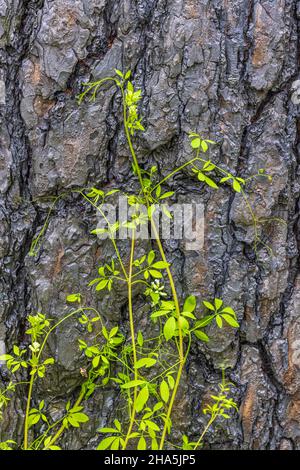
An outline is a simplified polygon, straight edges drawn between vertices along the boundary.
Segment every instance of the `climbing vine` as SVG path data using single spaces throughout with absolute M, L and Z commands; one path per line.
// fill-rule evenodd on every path
M 30 341 L 27 348 L 14 345 L 10 352 L 1 356 L 0 360 L 4 360 L 11 376 L 9 383 L 0 392 L 0 413 L 7 405 L 19 386 L 26 394 L 22 442 L 15 442 L 12 438 L 0 444 L 1 449 L 59 450 L 63 435 L 72 429 L 84 426 L 89 419 L 84 407 L 85 402 L 102 387 L 117 387 L 120 393 L 119 405 L 107 426 L 99 429 L 99 443 L 97 449 L 150 449 L 181 448 L 187 450 L 201 449 L 207 432 L 217 420 L 230 419 L 230 413 L 238 410 L 237 405 L 231 397 L 231 384 L 227 381 L 223 369 L 219 395 L 211 395 L 210 403 L 205 404 L 203 411 L 208 420 L 204 429 L 200 429 L 198 437 L 191 442 L 185 433 L 180 444 L 173 439 L 173 414 L 184 369 L 187 363 L 192 342 L 206 343 L 210 340 L 207 330 L 208 325 L 215 324 L 217 328 L 240 328 L 236 312 L 219 298 L 199 300 L 192 294 L 180 300 L 172 272 L 172 266 L 166 256 L 155 219 L 155 214 L 159 205 L 167 217 L 172 217 L 165 202 L 175 194 L 166 187 L 169 179 L 184 169 L 201 184 L 216 190 L 222 185 L 229 185 L 234 192 L 241 193 L 252 216 L 255 229 L 255 250 L 260 242 L 257 229 L 258 221 L 247 197 L 246 190 L 247 182 L 253 178 L 261 177 L 270 178 L 262 168 L 253 177 L 245 179 L 228 171 L 207 157 L 210 147 L 216 142 L 204 138 L 196 132 L 191 132 L 188 137 L 194 153 L 192 158 L 159 180 L 157 167 L 144 168 L 140 164 L 133 145 L 133 139 L 136 133 L 145 131 L 137 108 L 143 95 L 133 85 L 130 71 L 125 74 L 116 69 L 116 75 L 84 84 L 84 91 L 77 97 L 80 104 L 87 97 L 94 101 L 101 86 L 111 81 L 121 93 L 124 130 L 132 160 L 132 169 L 139 188 L 135 193 L 125 193 L 131 212 L 131 217 L 124 222 L 111 223 L 105 214 L 104 203 L 118 191 L 94 187 L 74 190 L 82 199 L 96 210 L 106 223 L 106 228 L 93 228 L 92 235 L 106 234 L 111 241 L 116 256 L 99 266 L 97 276 L 88 283 L 96 292 L 105 291 L 110 292 L 119 282 L 127 288 L 128 322 L 127 331 L 121 330 L 119 325 L 109 326 L 96 309 L 86 306 L 82 293 L 70 293 L 66 298 L 67 305 L 76 306 L 56 323 L 40 312 L 29 316 L 27 334 Z M 43 380 L 56 360 L 47 354 L 48 337 L 63 323 L 75 319 L 95 338 L 90 342 L 86 337 L 78 337 L 78 346 L 86 365 L 80 369 L 83 380 L 78 396 L 72 401 L 67 401 L 64 412 L 57 420 L 52 417 L 46 400 L 41 400 L 34 408 L 34 395 L 38 381 Z M 147 307 L 146 322 L 152 328 L 139 329 L 137 322 L 137 313 L 133 291 L 136 285 L 141 286 Z M 147 225 L 154 235 L 156 245 L 137 257 L 137 232 L 141 225 Z M 64 192 L 54 200 L 43 227 L 31 245 L 30 256 L 36 255 L 46 234 L 49 219 L 57 201 L 68 193 Z M 121 227 L 126 227 L 130 234 L 129 259 L 123 259 L 117 243 L 117 234 Z M 146 212 L 141 211 L 141 206 L 146 207 Z

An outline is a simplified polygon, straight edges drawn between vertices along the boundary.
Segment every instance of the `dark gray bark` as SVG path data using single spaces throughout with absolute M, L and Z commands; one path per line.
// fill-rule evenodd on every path
M 81 82 L 111 74 L 114 68 L 133 71 L 135 84 L 143 90 L 142 110 L 146 131 L 138 140 L 137 146 L 141 160 L 158 163 L 162 174 L 188 159 L 190 152 L 186 133 L 194 129 L 220 143 L 211 153 L 215 160 L 245 177 L 264 167 L 273 177 L 273 182 L 258 181 L 250 192 L 250 199 L 259 218 L 282 217 L 288 225 L 266 222 L 260 226 L 261 237 L 274 249 L 271 257 L 263 247 L 256 257 L 253 248 L 253 224 L 241 196 L 225 188 L 216 191 L 204 189 L 183 174 L 171 183 L 183 201 L 201 201 L 205 203 L 205 247 L 199 252 L 185 251 L 182 243 L 166 244 L 168 255 L 173 264 L 180 294 L 194 293 L 203 300 L 219 296 L 236 310 L 242 326 L 239 333 L 211 331 L 212 339 L 208 346 L 193 346 L 174 420 L 175 429 L 194 438 L 203 426 L 202 405 L 220 379 L 220 366 L 225 360 L 232 368 L 229 376 L 236 385 L 235 397 L 241 406 L 239 415 L 209 434 L 206 444 L 213 448 L 300 449 L 300 398 L 299 189 L 299 105 L 292 99 L 299 73 L 299 3 L 295 0 L 122 0 L 0 0 L 0 109 L 1 123 L 0 146 L 0 270 L 0 339 L 5 340 L 8 350 L 13 341 L 26 342 L 25 332 L 26 316 L 32 312 L 41 311 L 51 318 L 60 318 L 66 310 L 65 297 L 70 291 L 81 291 L 114 325 L 126 316 L 125 292 L 115 292 L 113 299 L 101 298 L 85 286 L 95 276 L 96 267 L 113 253 L 107 243 L 99 244 L 88 234 L 93 227 L 93 212 L 75 195 L 66 196 L 54 210 L 39 256 L 34 259 L 28 256 L 29 246 L 45 220 L 49 201 L 40 198 L 84 186 L 127 188 L 131 181 L 130 158 L 122 130 L 120 99 L 112 87 L 101 93 L 95 103 L 78 106 L 75 97 L 81 89 Z M 66 394 L 77 392 L 82 379 L 79 372 L 76 326 L 68 324 L 63 327 L 50 343 L 59 364 L 39 389 L 39 396 L 50 397 L 53 416 L 62 408 Z M 70 434 L 63 445 L 68 448 L 94 448 L 98 440 L 96 429 L 110 419 L 115 394 L 108 389 L 98 393 L 86 406 L 91 419 L 82 432 Z M 12 406 L 1 425 L 1 439 L 21 434 L 22 419 L 15 414 L 21 403 L 20 399 Z

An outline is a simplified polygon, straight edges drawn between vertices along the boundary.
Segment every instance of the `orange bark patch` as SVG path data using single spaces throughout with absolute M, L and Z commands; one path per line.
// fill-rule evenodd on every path
M 65 248 L 61 247 L 58 252 L 53 269 L 52 276 L 52 278 L 54 278 L 61 272 L 62 266 L 62 259 L 64 255 L 64 249 Z
M 245 441 L 249 441 L 252 431 L 254 416 L 254 411 L 256 392 L 256 386 L 250 383 L 247 389 L 246 396 L 241 409 L 241 418 L 244 435 Z
M 44 99 L 40 96 L 36 96 L 34 100 L 33 106 L 34 108 L 35 113 L 40 117 L 44 116 L 54 105 L 55 102 L 52 100 L 46 100 Z
M 41 79 L 41 70 L 40 63 L 36 62 L 38 63 L 33 63 L 33 71 L 31 76 L 31 80 L 34 85 L 38 85 L 40 83 Z

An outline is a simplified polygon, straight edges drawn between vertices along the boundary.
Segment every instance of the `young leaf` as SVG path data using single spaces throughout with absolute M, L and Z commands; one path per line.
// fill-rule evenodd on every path
M 194 149 L 196 149 L 200 147 L 201 142 L 200 138 L 196 138 L 192 140 L 191 143 L 191 147 Z
M 214 311 L 215 309 L 213 305 L 209 302 L 205 301 L 203 301 L 203 303 L 207 309 L 208 308 L 209 310 L 213 310 Z
M 222 318 L 231 326 L 237 328 L 240 326 L 238 322 L 230 315 L 226 314 L 222 314 Z
M 235 179 L 234 178 L 232 185 L 232 186 L 234 190 L 235 191 L 239 193 L 241 192 L 241 186 L 239 182 Z
M 139 331 L 137 335 L 137 342 L 140 347 L 142 347 L 144 342 L 143 336 L 141 331 Z
M 208 146 L 205 140 L 202 140 L 201 143 L 201 147 L 204 153 L 205 152 L 208 150 Z
M 104 279 L 100 281 L 98 285 L 97 283 L 96 290 L 98 291 L 102 290 L 107 286 L 108 282 L 108 280 L 106 279 Z
M 219 313 L 229 313 L 227 314 L 234 316 L 232 317 L 236 318 L 236 314 L 234 310 L 230 307 L 226 307 Z
M 115 436 L 111 436 L 106 438 L 101 441 L 97 448 L 97 450 L 103 450 L 108 449 L 116 438 Z
M 144 437 L 140 437 L 139 441 L 138 442 L 137 449 L 140 450 L 146 450 L 146 441 Z
M 217 189 L 218 189 L 218 187 L 216 183 L 210 178 L 206 176 L 205 179 L 206 184 L 207 184 L 211 187 Z
M 184 303 L 183 310 L 185 312 L 193 312 L 195 310 L 196 304 L 196 297 L 194 295 L 190 295 L 192 296 L 187 297 Z
M 116 69 L 115 68 L 115 73 L 122 78 L 123 78 L 123 74 L 120 70 Z
M 147 260 L 149 266 L 152 265 L 153 262 L 155 258 L 155 252 L 152 250 L 151 250 L 148 255 Z
M 163 380 L 160 385 L 160 394 L 162 399 L 166 404 L 169 400 L 170 393 L 169 391 L 169 387 L 166 381 L 164 380 Z
M 150 267 L 157 269 L 164 269 L 170 265 L 170 263 L 162 261 L 159 261 L 155 263 Z
M 166 322 L 163 330 L 166 341 L 170 340 L 174 335 L 175 334 L 176 326 L 176 321 L 174 317 L 170 317 Z
M 170 197 L 174 194 L 174 191 L 171 191 L 167 192 L 160 196 L 159 199 L 164 199 Z
M 198 328 L 202 328 L 206 326 L 211 322 L 214 317 L 214 315 L 209 315 L 207 316 L 206 316 L 200 320 L 196 322 L 195 326 Z
M 200 330 L 194 330 L 194 333 L 196 337 L 200 340 L 204 342 L 208 342 L 209 341 L 209 337 L 204 332 Z
M 136 387 L 145 383 L 145 381 L 143 380 L 132 380 L 134 381 L 130 381 L 122 385 L 121 388 L 126 389 L 127 389 L 131 388 Z
M 218 327 L 221 328 L 222 328 L 223 322 L 222 324 L 222 319 L 220 315 L 217 315 L 216 318 L 216 322 Z
M 150 268 L 149 272 L 152 277 L 156 279 L 157 278 L 161 278 L 163 277 L 160 271 L 155 270 L 151 269 Z
M 223 301 L 221 299 L 217 298 L 214 299 L 214 303 L 217 311 L 218 310 L 219 310 L 223 304 Z
M 139 412 L 143 409 L 145 405 L 148 400 L 149 396 L 149 390 L 147 386 L 144 386 L 137 396 L 136 402 L 135 405 L 136 411 Z
M 137 361 L 135 365 L 135 368 L 138 369 L 143 367 L 147 367 L 147 368 L 151 367 L 157 362 L 156 359 L 151 358 L 147 357 L 149 358 L 143 358 Z

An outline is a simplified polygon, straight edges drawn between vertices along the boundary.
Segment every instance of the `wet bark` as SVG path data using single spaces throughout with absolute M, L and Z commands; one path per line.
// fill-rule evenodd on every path
M 231 367 L 227 374 L 236 385 L 235 397 L 240 406 L 239 416 L 217 427 L 207 437 L 207 446 L 213 448 L 300 449 L 300 392 L 299 157 L 299 106 L 294 98 L 299 77 L 299 31 L 300 9 L 297 0 L 136 0 L 0 0 L 0 235 L 0 340 L 5 341 L 8 350 L 14 341 L 26 343 L 26 318 L 30 312 L 41 311 L 51 318 L 60 318 L 66 310 L 65 295 L 75 290 L 84 294 L 91 305 L 97 306 L 109 321 L 115 324 L 126 319 L 125 292 L 114 292 L 112 297 L 95 295 L 86 285 L 96 275 L 96 267 L 113 254 L 108 243 L 95 242 L 89 233 L 94 226 L 93 213 L 77 195 L 67 194 L 52 213 L 46 238 L 36 259 L 28 256 L 30 244 L 44 223 L 50 198 L 64 191 L 87 186 L 127 188 L 132 182 L 130 159 L 123 132 L 119 97 L 114 88 L 108 88 L 95 102 L 78 106 L 75 97 L 81 90 L 81 82 L 111 74 L 113 69 L 132 70 L 135 84 L 143 90 L 142 112 L 146 131 L 136 142 L 141 161 L 157 163 L 162 175 L 188 159 L 190 152 L 186 133 L 193 130 L 219 142 L 212 152 L 214 160 L 246 178 L 264 167 L 273 177 L 272 183 L 259 180 L 249 190 L 250 200 L 259 218 L 281 217 L 287 224 L 265 220 L 259 227 L 261 237 L 274 250 L 271 256 L 263 246 L 255 255 L 253 224 L 241 196 L 224 187 L 217 191 L 200 186 L 185 175 L 176 178 L 170 185 L 184 202 L 196 201 L 205 203 L 205 244 L 201 251 L 186 251 L 182 242 L 165 243 L 181 296 L 192 293 L 203 299 L 220 297 L 237 311 L 241 327 L 239 332 L 210 330 L 212 339 L 208 345 L 193 345 L 174 419 L 178 434 L 185 431 L 193 440 L 203 426 L 202 404 L 220 381 L 220 367 L 224 362 Z M 50 399 L 53 417 L 63 407 L 65 395 L 74 396 L 82 380 L 78 367 L 77 328 L 68 323 L 51 340 L 50 347 L 58 362 L 51 375 L 39 388 L 37 400 L 42 396 Z M 67 448 L 94 448 L 99 439 L 95 430 L 111 419 L 116 394 L 107 387 L 86 404 L 91 420 L 82 432 L 69 434 L 64 443 Z M 21 396 L 9 409 L 1 426 L 1 439 L 21 434 L 22 418 L 15 413 L 23 401 Z M 2 381 L 6 373 L 0 365 Z

